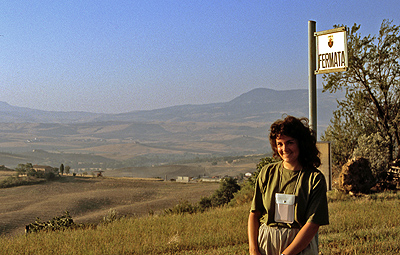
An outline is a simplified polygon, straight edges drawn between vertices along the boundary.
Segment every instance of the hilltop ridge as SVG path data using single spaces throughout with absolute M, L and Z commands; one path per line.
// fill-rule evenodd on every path
M 233 99 L 233 100 L 226 102 L 196 105 L 192 104 L 184 105 L 178 105 L 159 109 L 135 111 L 125 113 L 109 114 L 94 113 L 81 111 L 80 112 L 46 111 L 33 109 L 22 107 L 12 106 L 5 102 L 0 102 L 0 123 L 80 123 L 114 121 L 137 122 L 162 121 L 175 121 L 238 122 L 254 121 L 259 122 L 268 122 L 282 117 L 282 114 L 291 114 L 291 115 L 308 117 L 308 89 L 284 90 L 275 90 L 264 88 L 256 88 Z M 333 111 L 336 107 L 336 99 L 343 97 L 343 94 L 336 94 L 322 93 L 322 89 L 318 89 L 318 124 L 325 127 L 329 122 Z

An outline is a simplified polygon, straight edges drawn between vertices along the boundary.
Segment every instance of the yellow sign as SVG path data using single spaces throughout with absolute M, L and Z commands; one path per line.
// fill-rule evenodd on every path
M 317 69 L 314 74 L 335 72 L 346 71 L 348 67 L 347 46 L 347 35 L 345 27 L 337 28 L 314 33 L 316 37 L 317 49 L 317 65 Z

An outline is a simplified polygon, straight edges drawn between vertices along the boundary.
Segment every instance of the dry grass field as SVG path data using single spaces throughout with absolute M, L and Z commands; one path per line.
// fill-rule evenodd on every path
M 55 181 L 32 185 L 0 189 L 0 235 L 13 235 L 23 233 L 25 225 L 34 222 L 37 216 L 43 221 L 49 220 L 56 216 L 60 216 L 68 210 L 76 223 L 93 223 L 98 222 L 112 209 L 116 209 L 117 215 L 142 216 L 152 213 L 160 213 L 182 201 L 197 202 L 203 197 L 209 196 L 219 187 L 219 183 L 180 183 L 148 179 L 102 177 L 98 178 L 65 176 Z
M 24 254 L 102 254 L 106 255 L 113 254 L 190 254 L 207 255 L 232 254 L 243 255 L 248 254 L 247 222 L 249 203 L 245 203 L 208 210 L 203 213 L 166 215 L 135 218 L 125 218 L 106 224 L 102 224 L 95 228 L 35 233 L 15 236 L 11 238 L 0 238 L 1 254 L 17 255 Z M 330 219 L 330 224 L 321 227 L 319 232 L 320 244 L 320 254 L 331 255 L 378 254 L 400 254 L 400 219 L 397 214 L 400 209 L 400 197 L 398 193 L 390 192 L 354 197 L 336 191 L 328 192 Z
M 0 169 L 0 181 L 10 176 L 16 175 L 15 174 L 15 172 L 13 171 L 1 171 Z
M 167 179 L 176 178 L 176 176 L 184 176 L 197 177 L 206 175 L 210 177 L 217 176 L 223 177 L 224 176 L 238 176 L 247 172 L 253 173 L 256 169 L 256 166 L 262 156 L 258 156 L 248 157 L 235 160 L 232 162 L 222 161 L 208 162 L 191 163 L 183 164 L 168 164 L 149 167 L 128 167 L 104 171 L 104 176 L 111 177 L 134 177 L 138 178 L 157 177 L 164 179 L 167 177 Z

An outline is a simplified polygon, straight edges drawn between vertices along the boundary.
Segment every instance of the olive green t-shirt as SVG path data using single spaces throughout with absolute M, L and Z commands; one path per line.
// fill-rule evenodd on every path
M 293 171 L 284 168 L 281 161 L 264 166 L 260 172 L 255 185 L 255 191 L 251 207 L 251 211 L 259 211 L 262 215 L 260 222 L 272 226 L 277 226 L 293 228 L 299 228 L 308 222 L 312 222 L 321 225 L 325 225 L 329 224 L 328 206 L 326 194 L 327 189 L 324 175 L 317 168 L 308 169 L 304 169 L 300 171 Z M 282 223 L 278 223 L 274 221 L 275 203 L 275 193 L 296 194 L 295 207 L 295 220 L 292 224 Z

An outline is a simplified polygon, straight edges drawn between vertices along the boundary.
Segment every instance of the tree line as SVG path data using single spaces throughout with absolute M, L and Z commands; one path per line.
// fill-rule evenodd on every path
M 335 167 L 339 168 L 349 160 L 356 157 L 362 157 L 369 160 L 371 169 L 376 178 L 383 181 L 389 177 L 388 171 L 393 164 L 399 164 L 400 160 L 400 39 L 400 27 L 387 20 L 383 20 L 377 36 L 363 36 L 359 33 L 360 25 L 354 24 L 351 28 L 347 28 L 348 63 L 349 67 L 347 71 L 327 74 L 323 76 L 323 91 L 333 93 L 339 90 L 345 91 L 345 98 L 338 102 L 338 107 L 330 124 L 322 136 L 322 140 L 332 141 L 333 161 Z

